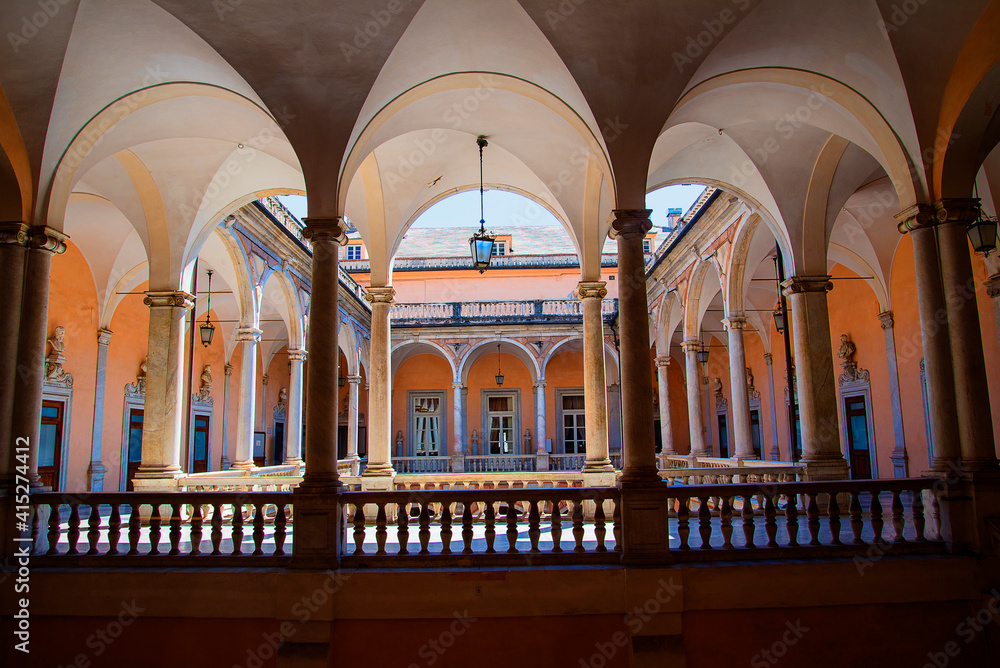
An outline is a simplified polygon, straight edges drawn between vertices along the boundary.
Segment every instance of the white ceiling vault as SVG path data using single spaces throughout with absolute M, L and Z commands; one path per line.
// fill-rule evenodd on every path
M 39 10 L 35 0 L 10 0 L 0 10 L 11 48 L 0 49 L 0 204 L 4 217 L 66 231 L 88 259 L 105 321 L 117 303 L 114 296 L 148 280 L 152 291 L 186 287 L 198 255 L 227 282 L 238 280 L 231 255 L 212 233 L 232 210 L 265 194 L 306 193 L 311 217 L 349 216 L 367 243 L 374 285 L 391 284 L 392 256 L 414 218 L 439 198 L 479 185 L 477 136 L 486 134 L 485 183 L 525 194 L 547 207 L 565 226 L 581 258 L 581 279 L 596 280 L 613 209 L 643 208 L 648 189 L 686 180 L 710 184 L 740 198 L 765 241 L 748 240 L 747 276 L 759 275 L 776 239 L 788 260 L 788 274 L 820 274 L 835 260 L 865 276 L 885 309 L 896 234 L 892 214 L 915 203 L 970 195 L 976 177 L 988 209 L 1000 194 L 1000 162 L 994 149 L 1000 137 L 1000 3 L 981 0 L 915 4 L 911 13 L 890 0 L 669 0 L 631 3 L 534 0 L 416 0 L 384 3 L 313 0 L 286 3 L 186 0 L 67 0 L 35 31 L 22 29 Z M 284 285 L 265 283 L 264 292 L 276 315 L 287 310 Z M 234 319 L 245 316 L 236 302 L 227 306 Z M 887 202 L 878 216 L 868 216 L 873 203 Z

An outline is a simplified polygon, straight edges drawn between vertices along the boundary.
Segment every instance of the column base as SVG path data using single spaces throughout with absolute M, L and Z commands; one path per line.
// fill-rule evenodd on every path
M 584 487 L 614 487 L 616 483 L 617 472 L 612 468 L 610 470 L 598 469 L 588 470 L 585 466 L 581 472 Z
M 231 462 L 227 457 L 223 456 L 220 462 L 220 469 L 224 471 L 231 469 Z
M 629 488 L 644 488 L 657 487 L 665 484 L 659 475 L 659 470 L 654 466 L 642 467 L 631 467 L 623 469 L 619 485 L 622 489 Z
M 362 491 L 394 491 L 394 481 L 395 475 L 369 475 L 367 470 L 361 477 L 361 487 Z
M 908 457 L 904 451 L 902 454 L 893 453 L 890 457 L 893 465 L 893 474 L 894 478 L 905 478 L 909 476 L 908 467 Z
M 91 492 L 100 492 L 104 491 L 104 480 L 106 469 L 101 461 L 92 461 L 88 469 L 88 490 Z
M 615 470 L 608 457 L 602 460 L 586 460 L 582 470 L 583 473 L 614 473 Z
M 364 477 L 394 477 L 396 473 L 390 464 L 379 464 L 373 465 L 370 461 L 362 475 Z
M 148 467 L 140 466 L 133 479 L 133 487 L 135 492 L 178 491 L 178 480 L 184 477 L 184 472 L 178 467 L 168 467 L 154 466 Z
M 345 527 L 339 498 L 342 488 L 335 486 L 322 487 L 318 485 L 310 487 L 304 483 L 293 491 L 295 525 L 291 566 L 300 569 L 330 569 L 339 567 L 340 548 L 343 543 Z
M 809 459 L 803 458 L 798 462 L 806 467 L 805 476 L 805 481 L 832 480 L 848 480 L 850 477 L 849 469 L 845 459 L 841 457 L 817 459 Z

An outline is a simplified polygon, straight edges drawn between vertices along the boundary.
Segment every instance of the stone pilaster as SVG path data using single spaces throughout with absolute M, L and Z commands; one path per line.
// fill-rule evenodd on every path
M 728 331 L 732 414 L 734 439 L 733 457 L 746 460 L 756 459 L 757 455 L 753 451 L 750 420 L 749 394 L 747 384 L 745 350 L 743 334 L 747 318 L 741 314 L 732 314 L 722 321 Z
M 0 285 L 4 286 L 4 298 L 0 304 L 0 440 L 0 490 L 14 490 L 11 452 L 16 438 L 21 435 L 12 433 L 14 395 L 17 372 L 17 357 L 24 271 L 27 256 L 30 227 L 20 222 L 0 222 Z
M 466 387 L 460 382 L 452 382 L 453 397 L 452 440 L 451 455 L 465 455 L 467 447 L 464 431 L 465 399 L 465 395 Z
M 932 455 L 931 468 L 937 471 L 947 471 L 957 466 L 961 455 L 960 441 L 954 437 L 958 433 L 957 412 L 953 388 L 951 343 L 947 324 L 948 314 L 942 280 L 936 229 L 937 217 L 933 207 L 926 205 L 916 205 L 896 215 L 899 232 L 911 234 L 914 253 L 916 289 L 920 318 L 920 326 L 925 364 Z
M 391 480 L 395 473 L 391 464 L 391 405 L 390 350 L 391 338 L 389 312 L 396 291 L 391 286 L 377 287 L 367 287 L 366 299 L 372 304 L 372 317 L 370 355 L 371 363 L 369 411 L 370 417 L 368 459 L 364 477 L 369 479 L 380 478 L 384 480 L 370 480 L 365 483 L 366 488 L 376 489 L 391 488 Z
M 793 341 L 796 363 L 796 388 L 802 437 L 802 461 L 806 466 L 806 474 L 809 479 L 847 479 L 849 470 L 840 445 L 838 399 L 830 335 L 829 314 L 826 294 L 833 286 L 829 275 L 792 277 L 781 284 L 791 306 Z
M 288 405 L 286 417 L 286 436 L 285 463 L 296 464 L 302 461 L 302 425 L 303 391 L 302 371 L 306 356 L 306 351 L 301 349 L 287 351 L 290 364 L 290 375 Z
M 92 433 L 91 460 L 88 469 L 88 491 L 95 492 L 104 491 L 104 477 L 106 469 L 102 461 L 102 451 L 106 374 L 107 357 L 108 347 L 111 341 L 112 331 L 105 329 L 99 329 L 97 334 L 98 344 L 97 359 L 95 377 L 95 388 L 94 411 Z
M 236 330 L 236 341 L 242 343 L 241 356 L 241 369 L 239 399 L 237 420 L 236 447 L 235 457 L 232 468 L 248 470 L 254 467 L 253 446 L 253 439 L 255 428 L 255 405 L 257 344 L 260 340 L 261 330 L 252 326 L 242 326 Z
M 585 401 L 586 459 L 583 469 L 585 473 L 606 473 L 614 471 L 609 458 L 607 389 L 605 374 L 604 329 L 601 303 L 607 292 L 604 281 L 585 281 L 578 284 L 577 293 L 582 302 L 584 336 L 583 340 Z
M 673 455 L 677 454 L 674 443 L 671 415 L 668 372 L 670 361 L 670 356 L 659 356 L 654 359 L 657 369 L 658 392 L 661 434 L 662 454 Z
M 224 365 L 224 388 L 223 411 L 222 418 L 223 422 L 222 443 L 222 452 L 220 462 L 220 470 L 229 470 L 231 463 L 229 457 L 229 444 L 228 440 L 229 428 L 229 417 L 230 411 L 229 407 L 230 387 L 233 368 L 231 364 Z
M 953 389 L 955 398 L 963 469 L 977 471 L 999 471 L 998 467 L 990 402 L 983 399 L 989 396 L 989 391 L 972 267 L 966 231 L 969 223 L 976 219 L 979 212 L 977 199 L 944 199 L 934 203 L 938 224 L 938 243 L 953 368 Z
M 174 480 L 182 475 L 180 460 L 184 406 L 184 352 L 185 314 L 194 304 L 193 296 L 183 291 L 147 291 L 143 302 L 150 308 L 142 451 L 140 466 L 133 480 L 134 490 L 141 491 L 172 489 Z
M 894 336 L 894 320 L 892 311 L 886 311 L 877 315 L 884 332 L 888 367 L 894 434 L 894 447 L 890 457 L 893 464 L 894 477 L 899 478 L 908 477 L 908 455 L 906 451 L 898 374 L 897 359 Z
M 773 357 L 771 353 L 766 353 L 763 355 L 767 368 L 767 372 L 769 391 L 772 433 L 772 445 L 770 453 L 770 460 L 775 461 L 780 461 L 780 451 L 778 443 L 778 431 L 775 393 L 773 375 Z
M 49 280 L 52 256 L 65 251 L 68 237 L 48 227 L 37 226 L 28 228 L 23 267 L 23 278 L 16 277 L 23 285 L 20 303 L 14 302 L 14 309 L 20 308 L 20 316 L 14 320 L 19 325 L 16 337 L 17 345 L 11 430 L 13 438 L 27 438 L 30 446 L 29 463 L 29 478 L 31 487 L 41 487 L 37 472 L 38 450 L 45 363 Z M 4 244 L 7 248 L 5 255 L 18 255 L 17 247 L 23 245 L 17 241 L 24 232 L 23 228 L 8 230 L 6 237 L 13 238 L 12 243 Z
M 693 339 L 682 342 L 682 348 L 685 354 L 688 415 L 689 420 L 690 450 L 690 456 L 710 456 L 705 437 L 705 431 L 703 427 L 703 417 L 701 376 L 700 367 L 697 357 L 697 353 L 700 348 L 700 342 Z
M 545 443 L 547 430 L 546 401 L 545 396 L 546 380 L 540 379 L 533 384 L 535 407 L 535 426 L 536 452 L 540 453 L 544 450 L 548 452 Z
M 362 378 L 358 375 L 347 375 L 348 391 L 348 439 L 346 455 L 352 466 L 352 473 L 358 470 L 358 451 L 359 419 L 359 390 Z

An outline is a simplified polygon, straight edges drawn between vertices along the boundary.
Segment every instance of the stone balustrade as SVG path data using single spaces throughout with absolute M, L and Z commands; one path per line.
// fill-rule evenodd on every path
M 395 325 L 419 324 L 434 321 L 460 324 L 490 321 L 513 322 L 529 322 L 546 321 L 553 322 L 582 320 L 582 302 L 577 299 L 556 300 L 444 302 L 440 303 L 394 303 L 390 310 L 390 317 Z M 617 310 L 617 299 L 604 299 L 602 303 L 602 311 L 605 316 L 610 316 Z

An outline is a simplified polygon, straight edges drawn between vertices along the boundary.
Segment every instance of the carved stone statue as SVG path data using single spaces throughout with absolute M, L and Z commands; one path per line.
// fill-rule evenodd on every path
M 206 364 L 201 375 L 201 385 L 197 396 L 199 401 L 206 402 L 211 396 L 212 383 L 211 366 Z
M 746 371 L 746 382 L 749 394 L 753 394 L 755 390 L 753 372 L 750 366 L 745 367 Z
M 73 380 L 73 376 L 64 371 L 63 366 L 65 362 L 65 344 L 64 340 L 65 332 L 65 328 L 61 326 L 57 326 L 54 331 L 54 335 L 47 340 L 47 349 L 51 351 L 48 354 L 45 361 L 45 378 L 47 382 L 64 384 L 67 386 L 72 386 Z
M 397 431 L 395 439 L 395 444 L 397 453 L 399 457 L 405 456 L 404 445 L 404 439 L 402 430 L 401 429 Z
M 720 377 L 715 377 L 713 384 L 713 391 L 716 396 L 721 396 L 723 393 L 723 385 Z
M 837 381 L 840 386 L 848 383 L 861 382 L 868 382 L 870 376 L 868 370 L 860 369 L 857 362 L 853 358 L 856 351 L 856 347 L 854 343 L 849 340 L 848 335 L 842 334 L 840 338 L 841 342 L 837 355 L 842 361 L 843 372 Z
M 479 455 L 479 438 L 477 430 L 473 429 L 470 441 L 471 441 L 470 453 L 474 455 Z
M 279 411 L 284 412 L 286 408 L 287 404 L 287 397 L 288 395 L 287 388 L 281 388 L 278 395 L 277 408 Z
M 127 396 L 143 396 L 145 392 L 145 388 L 147 367 L 147 360 L 144 358 L 141 364 L 134 383 L 127 384 L 125 390 Z
M 531 433 L 530 428 L 526 428 L 523 438 L 522 448 L 522 452 L 530 452 L 532 441 Z
M 837 355 L 843 362 L 845 366 L 848 364 L 856 364 L 853 359 L 853 357 L 856 351 L 856 347 L 854 343 L 850 341 L 847 334 L 841 334 L 840 338 L 841 342 Z

